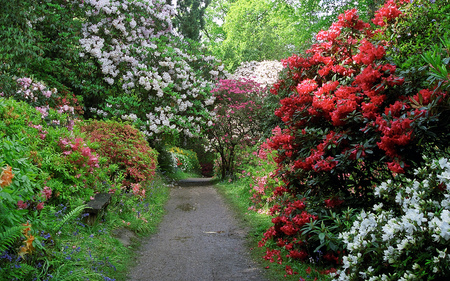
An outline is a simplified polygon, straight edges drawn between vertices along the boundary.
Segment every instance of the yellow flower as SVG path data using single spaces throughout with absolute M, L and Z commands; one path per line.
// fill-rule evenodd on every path
M 14 176 L 14 175 L 12 172 L 12 167 L 8 165 L 7 164 L 6 168 L 3 168 L 3 170 L 0 176 L 0 185 L 1 187 L 5 187 L 11 184 L 12 180 Z

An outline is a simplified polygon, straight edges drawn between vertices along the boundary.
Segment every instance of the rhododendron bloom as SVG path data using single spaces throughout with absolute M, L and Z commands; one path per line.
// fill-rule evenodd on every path
M 373 23 L 379 26 L 384 26 L 387 24 L 386 23 L 402 14 L 393 0 L 388 0 L 384 5 L 384 6 L 375 13 L 375 17 L 376 18 L 372 19 Z
M 336 197 L 334 197 L 324 200 L 325 206 L 328 208 L 334 208 L 342 204 L 343 202 L 344 204 L 344 200 L 342 200 Z
M 303 95 L 308 94 L 315 90 L 318 86 L 316 81 L 309 79 L 305 79 L 296 87 L 297 91 L 300 94 L 298 95 Z
M 353 56 L 353 60 L 358 63 L 362 63 L 366 65 L 368 65 L 374 62 L 374 60 L 383 58 L 385 54 L 385 50 L 383 46 L 381 45 L 376 48 L 373 44 L 366 39 L 362 39 L 360 47 L 359 45 L 359 52 L 358 54 Z

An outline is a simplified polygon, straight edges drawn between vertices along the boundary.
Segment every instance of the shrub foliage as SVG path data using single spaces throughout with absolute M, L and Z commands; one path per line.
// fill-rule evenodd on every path
M 150 180 L 154 177 L 157 163 L 157 152 L 150 147 L 143 134 L 131 125 L 114 121 L 87 121 L 80 125 L 81 131 L 86 133 L 86 138 L 93 142 L 97 143 L 96 151 L 101 155 L 108 158 L 107 164 L 117 164 L 122 171 L 123 169 L 125 178 L 124 183 L 126 185 L 133 183 L 138 183 L 145 180 Z
M 351 208 L 365 209 L 381 200 L 374 197 L 374 187 L 385 180 L 402 175 L 408 178 L 414 177 L 414 169 L 422 166 L 424 162 L 421 156 L 444 152 L 449 134 L 447 93 L 431 84 L 426 88 L 407 89 L 405 85 L 408 81 L 398 73 L 397 66 L 391 63 L 386 56 L 387 50 L 392 47 L 386 38 L 387 30 L 404 14 L 401 10 L 412 6 L 408 1 L 389 1 L 376 12 L 371 24 L 360 20 L 356 9 L 348 10 L 327 30 L 323 30 L 316 35 L 317 42 L 303 55 L 294 55 L 284 60 L 284 69 L 278 82 L 272 87 L 271 92 L 280 97 L 280 106 L 274 113 L 283 121 L 269 142 L 270 146 L 277 151 L 277 176 L 284 182 L 275 191 L 275 195 L 283 201 L 271 208 L 274 225 L 266 232 L 260 246 L 269 246 L 265 259 L 281 262 L 285 251 L 288 259 L 313 261 L 338 266 L 345 247 L 337 235 L 348 229 L 355 215 Z

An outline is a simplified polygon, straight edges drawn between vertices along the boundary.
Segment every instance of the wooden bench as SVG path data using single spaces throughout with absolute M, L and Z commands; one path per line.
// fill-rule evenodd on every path
M 94 199 L 87 203 L 85 210 L 88 215 L 86 218 L 86 222 L 87 224 L 92 226 L 99 216 L 100 215 L 102 215 L 111 201 L 111 194 L 107 193 L 99 193 L 95 195 Z

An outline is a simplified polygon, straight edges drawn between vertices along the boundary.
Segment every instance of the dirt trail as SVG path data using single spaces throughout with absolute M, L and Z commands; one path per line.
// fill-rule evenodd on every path
M 128 280 L 183 281 L 195 281 L 256 280 L 260 281 L 266 280 L 255 263 L 251 261 L 245 245 L 245 232 L 239 228 L 236 220 L 229 209 L 225 205 L 222 199 L 207 179 L 191 179 L 180 182 L 180 187 L 171 188 L 170 198 L 166 206 L 166 214 L 159 227 L 159 232 L 151 237 L 142 245 L 141 250 L 135 254 L 139 257 L 136 265 L 130 272 Z

